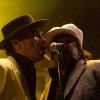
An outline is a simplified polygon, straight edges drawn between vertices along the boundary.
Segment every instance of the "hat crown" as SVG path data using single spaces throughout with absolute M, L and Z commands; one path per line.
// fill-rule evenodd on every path
M 73 24 L 66 24 L 64 25 L 60 28 L 65 28 L 67 31 L 68 29 L 70 30 L 74 33 L 71 34 L 78 39 L 78 43 L 79 42 L 81 47 L 82 47 L 83 41 L 83 33 L 78 27 Z
M 15 32 L 19 29 L 21 29 L 21 28 L 26 26 L 34 22 L 35 22 L 33 18 L 28 14 L 28 15 L 21 16 L 13 20 L 4 26 L 1 30 L 3 34 L 4 38 L 8 36 L 8 34 L 11 34 Z
M 67 24 L 66 24 L 60 27 L 54 27 L 47 32 L 46 37 L 49 45 L 50 43 L 55 36 L 59 34 L 64 33 L 74 36 L 78 41 L 78 43 L 79 43 L 82 50 L 83 46 L 82 48 L 83 40 L 83 33 L 78 27 L 71 23 Z
M 77 36 L 83 40 L 83 33 L 78 27 L 73 24 L 66 24 L 61 27 L 63 28 L 70 29 L 71 30 L 75 33 L 76 33 Z

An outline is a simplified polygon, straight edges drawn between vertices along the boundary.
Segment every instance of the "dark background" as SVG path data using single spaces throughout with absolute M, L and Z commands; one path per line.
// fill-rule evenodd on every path
M 49 28 L 55 26 L 60 26 L 67 23 L 74 23 L 76 25 L 83 31 L 84 35 L 84 44 L 83 42 L 84 49 L 85 49 L 91 52 L 93 56 L 93 59 L 98 59 L 100 56 L 100 1 L 98 0 L 61 0 L 57 6 L 52 11 L 48 13 L 49 14 L 45 16 L 49 19 L 50 19 L 50 23 Z

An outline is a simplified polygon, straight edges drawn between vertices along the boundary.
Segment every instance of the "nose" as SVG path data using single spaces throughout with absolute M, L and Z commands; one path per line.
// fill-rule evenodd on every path
M 46 38 L 45 40 L 44 36 L 41 36 L 40 39 L 40 43 L 46 43 Z

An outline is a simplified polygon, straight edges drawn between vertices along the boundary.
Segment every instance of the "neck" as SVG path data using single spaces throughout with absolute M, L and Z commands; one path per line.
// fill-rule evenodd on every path
M 74 69 L 76 65 L 79 60 L 79 59 L 80 58 L 76 59 L 74 57 L 72 58 L 68 61 L 64 62 L 66 63 L 61 63 L 60 66 L 61 66 L 60 69 L 61 67 L 61 72 L 62 74 L 67 73 L 65 72 L 70 70 L 71 71 Z

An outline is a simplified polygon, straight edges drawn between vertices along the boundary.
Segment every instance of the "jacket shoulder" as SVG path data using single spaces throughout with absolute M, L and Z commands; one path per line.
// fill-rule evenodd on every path
M 13 69 L 13 66 L 14 64 L 11 59 L 14 59 L 12 57 L 9 57 L 5 58 L 0 58 L 0 94 L 1 94 L 4 88 L 6 81 L 8 75 L 10 75 Z
M 7 63 L 5 59 L 0 59 L 0 94 L 1 94 L 4 88 L 6 81 L 7 69 L 6 64 L 7 66 Z M 4 64 L 5 64 L 5 65 L 4 66 Z

